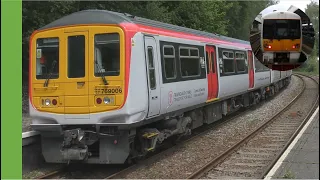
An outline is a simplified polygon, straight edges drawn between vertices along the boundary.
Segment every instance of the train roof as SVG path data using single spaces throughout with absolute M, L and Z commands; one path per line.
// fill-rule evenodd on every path
M 310 21 L 309 17 L 300 9 L 292 5 L 288 8 L 289 13 L 290 12 L 292 12 L 300 16 L 302 21 L 305 22 L 306 22 Z
M 61 18 L 48 24 L 38 30 L 44 30 L 46 29 L 60 27 L 72 25 L 89 24 L 118 24 L 128 22 L 126 23 L 131 23 L 160 28 L 173 31 L 186 33 L 194 35 L 217 39 L 218 40 L 226 41 L 234 43 L 239 43 L 243 44 L 250 45 L 249 41 L 246 41 L 228 37 L 213 33 L 210 33 L 179 26 L 161 22 L 148 19 L 131 15 L 130 14 L 114 12 L 105 10 L 85 10 L 76 12 Z
M 255 21 L 261 23 L 262 21 L 262 14 L 258 14 L 255 18 L 254 22 Z
M 278 19 L 280 15 L 281 19 L 300 19 L 300 16 L 292 12 L 284 11 L 274 11 L 276 12 L 272 12 L 267 14 L 262 17 L 263 21 L 265 19 Z

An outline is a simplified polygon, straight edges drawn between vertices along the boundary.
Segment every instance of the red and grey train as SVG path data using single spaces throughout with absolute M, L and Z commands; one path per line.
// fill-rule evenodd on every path
M 248 107 L 258 103 L 262 100 L 273 95 L 290 83 L 292 71 L 274 71 L 265 67 L 253 56 L 249 42 L 219 35 L 186 28 L 125 14 L 101 10 L 84 10 L 61 18 L 35 31 L 30 40 L 30 115 L 32 119 L 32 128 L 41 133 L 42 143 L 42 152 L 46 161 L 54 163 L 80 162 L 100 164 L 123 164 L 129 159 L 142 156 L 156 149 L 158 145 L 170 138 L 177 138 L 190 134 L 192 129 L 212 123 L 233 112 L 243 107 Z

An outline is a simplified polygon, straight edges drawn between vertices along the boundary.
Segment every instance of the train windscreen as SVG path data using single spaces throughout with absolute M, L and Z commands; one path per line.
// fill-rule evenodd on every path
M 119 34 L 115 33 L 108 33 L 104 34 L 96 34 L 95 37 L 95 68 L 95 76 L 118 76 L 120 73 L 120 38 Z
M 47 79 L 50 73 L 51 79 L 55 79 L 59 77 L 59 38 L 39 38 L 38 40 L 37 38 L 36 51 L 36 78 L 39 79 Z
M 285 19 L 287 20 L 283 20 L 266 19 L 263 23 L 263 39 L 300 39 L 301 35 L 301 29 L 300 20 L 291 20 Z

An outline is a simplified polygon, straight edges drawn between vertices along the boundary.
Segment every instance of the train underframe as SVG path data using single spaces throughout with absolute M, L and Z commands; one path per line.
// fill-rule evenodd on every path
M 264 64 L 293 64 L 301 62 L 299 60 L 299 58 L 301 53 L 297 52 L 274 52 L 272 53 L 266 52 L 265 51 L 264 56 L 269 56 L 268 61 L 264 60 Z
M 90 126 L 86 125 L 67 126 L 61 127 L 59 131 L 53 131 L 41 132 L 42 142 L 42 151 L 46 161 L 53 163 L 71 163 L 69 162 L 100 164 L 121 164 L 130 162 L 137 159 L 145 157 L 149 153 L 154 151 L 166 141 L 170 139 L 176 141 L 182 137 L 190 135 L 192 130 L 206 124 L 210 124 L 242 108 L 258 104 L 262 100 L 266 99 L 274 95 L 290 83 L 290 76 L 272 85 L 265 87 L 234 97 L 186 112 L 182 114 L 166 119 L 161 120 L 144 126 L 130 129 L 122 129 L 118 127 L 104 126 L 98 127 L 95 125 Z

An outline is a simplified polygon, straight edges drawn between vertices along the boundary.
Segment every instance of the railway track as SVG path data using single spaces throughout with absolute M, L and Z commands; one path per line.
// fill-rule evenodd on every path
M 209 131 L 215 129 L 217 129 L 229 122 L 250 111 L 252 110 L 250 109 L 245 109 L 243 110 L 238 112 L 222 120 L 212 124 L 206 127 L 200 128 L 195 131 L 193 135 L 188 138 L 183 139 L 181 142 L 173 146 L 167 147 L 165 147 L 153 154 L 150 154 L 150 156 L 143 160 L 135 164 L 129 166 L 109 175 L 106 179 L 120 179 L 127 174 L 135 170 L 136 169 L 141 168 L 141 166 L 147 166 L 147 165 L 159 160 L 162 157 L 172 153 L 178 148 L 191 141 L 196 138 L 205 134 Z M 69 172 L 68 167 L 69 166 L 65 166 L 61 168 L 41 176 L 40 176 L 35 179 L 57 179 L 61 176 L 64 176 L 65 173 Z M 104 171 L 108 171 L 108 169 L 104 169 Z M 257 106 L 260 106 L 264 103 L 261 103 L 261 104 Z M 102 167 L 96 167 L 100 169 Z M 105 173 L 108 174 L 108 172 Z
M 188 179 L 199 179 L 203 178 L 207 179 L 218 178 L 263 178 L 273 166 L 301 129 L 312 114 L 318 104 L 319 97 L 318 82 L 314 79 L 310 77 L 302 75 L 298 76 L 304 79 L 304 84 L 303 91 L 295 98 L 282 110 L 270 119 L 257 128 L 244 138 L 231 147 L 223 153 L 205 165 L 200 169 L 189 176 Z M 302 112 L 301 107 L 301 100 L 304 98 L 309 98 L 314 100 L 306 112 Z M 314 96 L 310 95 L 312 91 Z M 316 88 L 318 91 L 314 92 Z M 296 110 L 293 113 L 292 110 Z
M 150 154 L 150 157 L 135 164 L 131 165 L 116 172 L 107 177 L 107 179 L 119 179 L 126 174 L 135 170 L 136 169 L 156 161 L 160 158 L 168 154 L 172 153 L 175 149 L 196 138 L 197 137 L 201 136 L 211 130 L 215 128 L 215 129 L 220 127 L 232 120 L 237 118 L 247 112 L 251 110 L 250 109 L 246 109 L 241 111 L 240 111 L 229 117 L 205 127 L 196 130 L 193 135 L 188 138 L 182 139 L 182 142 L 168 148 L 165 147 L 159 151 L 153 154 Z M 45 174 L 38 177 L 35 179 L 60 179 L 58 178 L 64 174 L 64 173 L 69 172 L 68 167 L 69 166 L 65 166 L 63 167 Z M 72 164 L 68 165 L 72 167 Z
M 35 179 L 59 179 L 59 175 L 66 169 L 66 167 L 62 167 L 64 168 L 61 168 L 46 174 L 38 177 Z
M 147 166 L 158 160 L 163 157 L 174 152 L 175 150 L 176 149 L 193 140 L 197 138 L 198 137 L 202 136 L 210 131 L 214 129 L 217 129 L 224 125 L 230 121 L 239 117 L 240 116 L 251 110 L 249 109 L 244 110 L 246 111 L 239 112 L 235 115 L 231 117 L 225 119 L 220 122 L 214 123 L 212 125 L 208 126 L 210 128 L 205 128 L 205 130 L 204 131 L 200 130 L 196 131 L 199 133 L 196 133 L 191 137 L 176 145 L 157 154 L 156 155 L 149 158 L 142 162 L 129 167 L 118 172 L 107 177 L 106 179 L 122 179 L 128 174 L 132 172 L 136 169 L 140 168 L 143 166 Z
M 156 159 L 151 159 L 150 162 L 143 162 L 143 164 L 134 166 L 132 167 L 130 167 L 108 177 L 106 178 L 109 179 L 124 179 L 129 174 L 132 172 L 133 172 L 137 169 L 145 167 L 147 167 L 154 162 L 158 160 Z M 165 157 L 166 155 L 166 153 L 160 153 L 162 154 L 157 154 L 159 155 L 158 159 L 162 157 Z M 208 132 L 204 132 L 200 134 L 198 135 L 200 136 L 207 133 Z M 194 138 L 190 139 L 190 141 L 194 139 L 199 136 L 195 136 Z M 169 149 L 169 151 L 173 151 L 173 149 Z M 236 117 L 240 117 L 238 116 L 233 118 L 232 119 L 238 118 Z M 242 115 L 244 114 L 239 114 Z
M 239 117 L 243 115 L 247 112 L 251 110 L 252 109 L 247 109 L 244 111 L 236 113 L 232 116 L 225 119 L 212 124 L 204 128 L 198 129 L 190 138 L 184 139 L 181 143 L 177 144 L 172 147 L 162 150 L 161 151 L 151 155 L 152 156 L 148 158 L 130 166 L 126 168 L 123 168 L 115 173 L 109 176 L 107 175 L 102 178 L 107 177 L 106 179 L 120 179 L 124 177 L 129 173 L 134 171 L 137 169 L 152 163 L 175 151 L 175 149 L 176 149 L 188 142 L 191 141 L 197 137 L 201 136 L 207 133 L 208 131 L 219 128 L 228 122 Z M 66 172 L 68 172 L 68 168 L 67 166 L 39 177 L 36 179 L 57 179 Z M 104 169 L 104 171 L 108 171 L 108 169 Z M 263 105 L 263 103 L 261 103 L 259 106 Z

